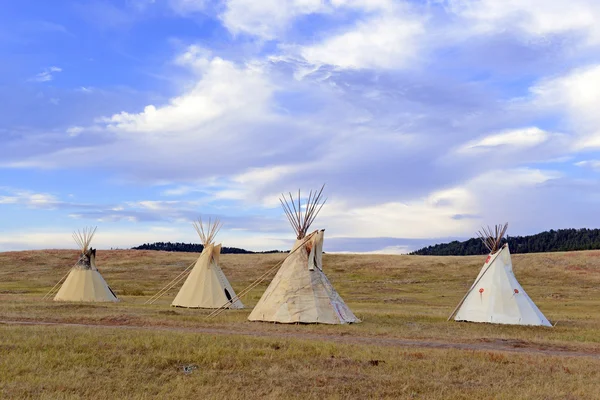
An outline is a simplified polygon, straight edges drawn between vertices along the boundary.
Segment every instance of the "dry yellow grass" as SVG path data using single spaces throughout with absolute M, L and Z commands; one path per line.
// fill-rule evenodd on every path
M 249 310 L 228 311 L 213 319 L 207 319 L 207 311 L 170 308 L 175 289 L 151 307 L 142 303 L 197 258 L 197 254 L 138 251 L 99 251 L 97 261 L 102 274 L 122 300 L 119 304 L 64 304 L 39 300 L 77 259 L 76 251 L 49 251 L 0 253 L 0 320 L 73 322 L 87 324 L 145 326 L 145 330 L 0 325 L 0 397 L 97 398 L 119 397 L 140 398 L 164 397 L 179 398 L 197 395 L 212 398 L 239 396 L 247 398 L 317 397 L 344 398 L 384 397 L 397 398 L 570 398 L 598 398 L 600 358 L 558 356 L 563 350 L 600 355 L 600 251 L 512 256 L 517 278 L 545 315 L 558 325 L 553 328 L 508 326 L 446 322 L 449 314 L 471 284 L 485 257 L 439 257 L 354 255 L 325 255 L 325 271 L 339 292 L 363 323 L 349 326 L 252 324 L 246 320 Z M 220 264 L 237 292 L 286 256 L 281 254 L 267 255 L 223 255 Z M 442 350 L 408 348 L 384 340 L 396 339 L 498 346 L 497 350 Z M 558 355 L 554 357 L 533 353 L 513 354 L 499 351 L 512 346 L 521 349 L 546 349 Z M 254 306 L 268 283 L 268 279 L 242 300 L 249 307 Z M 177 369 L 177 363 L 197 364 L 199 368 L 187 376 Z M 209 334 L 207 329 L 262 335 L 266 337 Z M 369 344 L 350 339 L 373 338 Z M 376 367 L 369 360 L 384 360 Z
M 116 329 L 100 330 L 74 328 L 0 327 L 0 385 L 2 398 L 57 398 L 61 399 L 168 398 L 178 399 L 201 398 L 244 398 L 249 399 L 320 398 L 525 399 L 595 399 L 600 391 L 600 373 L 598 360 L 505 354 L 496 352 L 467 352 L 455 350 L 420 350 L 397 348 L 384 348 L 373 345 L 354 346 L 310 341 L 202 335 L 173 332 L 125 332 Z M 187 366 L 191 371 L 187 375 L 182 368 Z

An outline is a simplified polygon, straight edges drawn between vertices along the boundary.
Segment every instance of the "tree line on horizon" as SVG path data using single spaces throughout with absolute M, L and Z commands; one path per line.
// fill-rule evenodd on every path
M 567 251 L 590 250 L 600 249 L 600 229 L 592 229 L 583 228 L 579 229 L 564 229 L 545 231 L 534 235 L 524 236 L 507 236 L 503 239 L 503 243 L 508 243 L 511 253 L 515 254 L 522 253 L 554 252 Z M 465 241 L 456 241 L 428 246 L 410 253 L 410 255 L 457 256 L 468 255 L 484 255 L 489 252 L 482 242 L 479 238 L 472 238 Z
M 156 242 L 154 243 L 147 243 L 131 248 L 134 250 L 151 250 L 175 252 L 194 252 L 201 253 L 205 247 L 201 244 L 193 243 L 184 243 L 178 242 L 174 243 L 170 242 Z M 221 247 L 221 254 L 261 254 L 280 253 L 283 251 L 273 250 L 260 252 L 256 252 L 234 247 Z

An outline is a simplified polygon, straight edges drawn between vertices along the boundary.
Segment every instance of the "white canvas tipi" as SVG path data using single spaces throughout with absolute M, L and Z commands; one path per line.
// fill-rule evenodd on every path
M 202 252 L 196 263 L 171 305 L 179 307 L 196 308 L 219 308 L 230 302 L 228 308 L 240 309 L 245 307 L 237 297 L 233 289 L 218 264 L 220 255 L 221 245 L 214 245 L 213 241 L 221 226 L 217 219 L 214 223 L 210 220 L 205 230 L 201 220 L 193 223 L 198 233 L 204 247 Z
M 92 302 L 117 302 L 118 299 L 101 275 L 96 267 L 95 260 L 96 250 L 89 247 L 96 230 L 96 229 L 85 229 L 81 232 L 79 231 L 73 234 L 74 239 L 81 249 L 81 254 L 77 263 L 71 270 L 68 276 L 54 298 L 55 301 Z
M 351 311 L 333 287 L 323 271 L 322 256 L 324 230 L 313 232 L 307 236 L 306 234 L 311 224 L 325 202 L 321 201 L 323 188 L 318 192 L 311 191 L 303 213 L 300 202 L 300 192 L 296 204 L 290 193 L 289 203 L 284 197 L 281 201 L 284 210 L 297 234 L 296 243 L 250 315 L 248 319 L 252 321 L 266 321 L 284 323 L 313 323 L 336 324 L 355 323 L 360 321 Z
M 503 226 L 497 225 L 494 234 L 490 228 L 479 233 L 482 240 L 490 252 L 477 278 L 450 318 L 454 317 L 456 321 L 482 322 L 503 324 L 552 326 L 521 286 L 513 273 L 511 257 L 508 244 L 500 245 L 507 228 L 507 223 Z

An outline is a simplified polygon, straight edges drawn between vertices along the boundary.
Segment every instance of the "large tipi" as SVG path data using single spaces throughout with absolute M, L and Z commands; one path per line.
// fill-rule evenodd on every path
M 264 321 L 284 323 L 311 323 L 340 324 L 360 322 L 344 302 L 323 272 L 322 257 L 324 230 L 316 231 L 308 235 L 307 231 L 325 202 L 322 198 L 323 187 L 319 192 L 310 192 L 303 213 L 299 191 L 297 204 L 290 193 L 289 203 L 284 196 L 280 200 L 287 216 L 297 235 L 297 239 L 291 251 L 248 318 L 252 321 Z
M 497 224 L 494 233 L 491 228 L 483 229 L 479 234 L 481 239 L 490 252 L 484 264 L 475 281 L 469 290 L 450 317 L 457 321 L 483 322 L 500 324 L 533 325 L 552 326 L 521 286 L 513 273 L 512 264 L 508 243 L 502 245 L 502 240 L 507 228 L 507 223 L 503 226 Z
M 245 307 L 237 297 L 231 285 L 218 264 L 221 248 L 221 244 L 215 245 L 213 241 L 222 224 L 218 220 L 210 221 L 205 228 L 200 218 L 194 225 L 204 247 L 202 252 L 195 265 L 172 303 L 172 306 L 191 308 L 219 308 L 224 306 L 231 308 L 240 309 Z
M 84 230 L 73 233 L 73 238 L 79 246 L 81 250 L 81 254 L 78 261 L 71 271 L 54 298 L 54 301 L 95 302 L 117 302 L 118 299 L 112 290 L 108 285 L 98 270 L 95 262 L 96 250 L 89 246 L 97 228 L 85 228 Z

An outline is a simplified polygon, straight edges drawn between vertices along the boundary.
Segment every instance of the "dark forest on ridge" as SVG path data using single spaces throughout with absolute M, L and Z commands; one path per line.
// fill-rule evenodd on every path
M 522 253 L 530 253 L 587 250 L 593 250 L 600 249 L 600 229 L 567 229 L 551 230 L 528 236 L 507 236 L 502 243 L 508 242 L 511 253 L 515 254 Z M 483 255 L 489 253 L 479 238 L 472 238 L 465 241 L 456 241 L 428 246 L 410 253 L 412 255 L 456 256 L 469 255 Z M 153 250 L 179 252 L 202 252 L 204 247 L 200 244 L 172 242 L 156 242 L 141 245 L 131 248 L 137 250 Z M 221 254 L 241 254 L 278 253 L 287 251 L 272 250 L 261 252 L 256 252 L 234 247 L 222 247 Z
M 546 231 L 534 235 L 524 236 L 507 236 L 503 241 L 504 243 L 508 242 L 511 253 L 527 253 L 590 250 L 600 249 L 600 229 L 583 229 L 563 229 Z M 422 248 L 411 253 L 411 255 L 434 255 L 441 256 L 450 255 L 454 256 L 469 255 L 483 255 L 489 253 L 479 238 L 472 238 L 465 241 L 453 241 L 449 243 L 438 244 Z
M 196 252 L 201 253 L 205 247 L 201 244 L 183 243 L 178 242 L 174 243 L 170 242 L 157 242 L 153 243 L 148 243 L 131 248 L 137 250 L 152 250 L 176 252 Z M 260 252 L 256 252 L 234 247 L 221 247 L 221 254 L 259 254 L 278 253 L 282 251 L 274 250 Z

